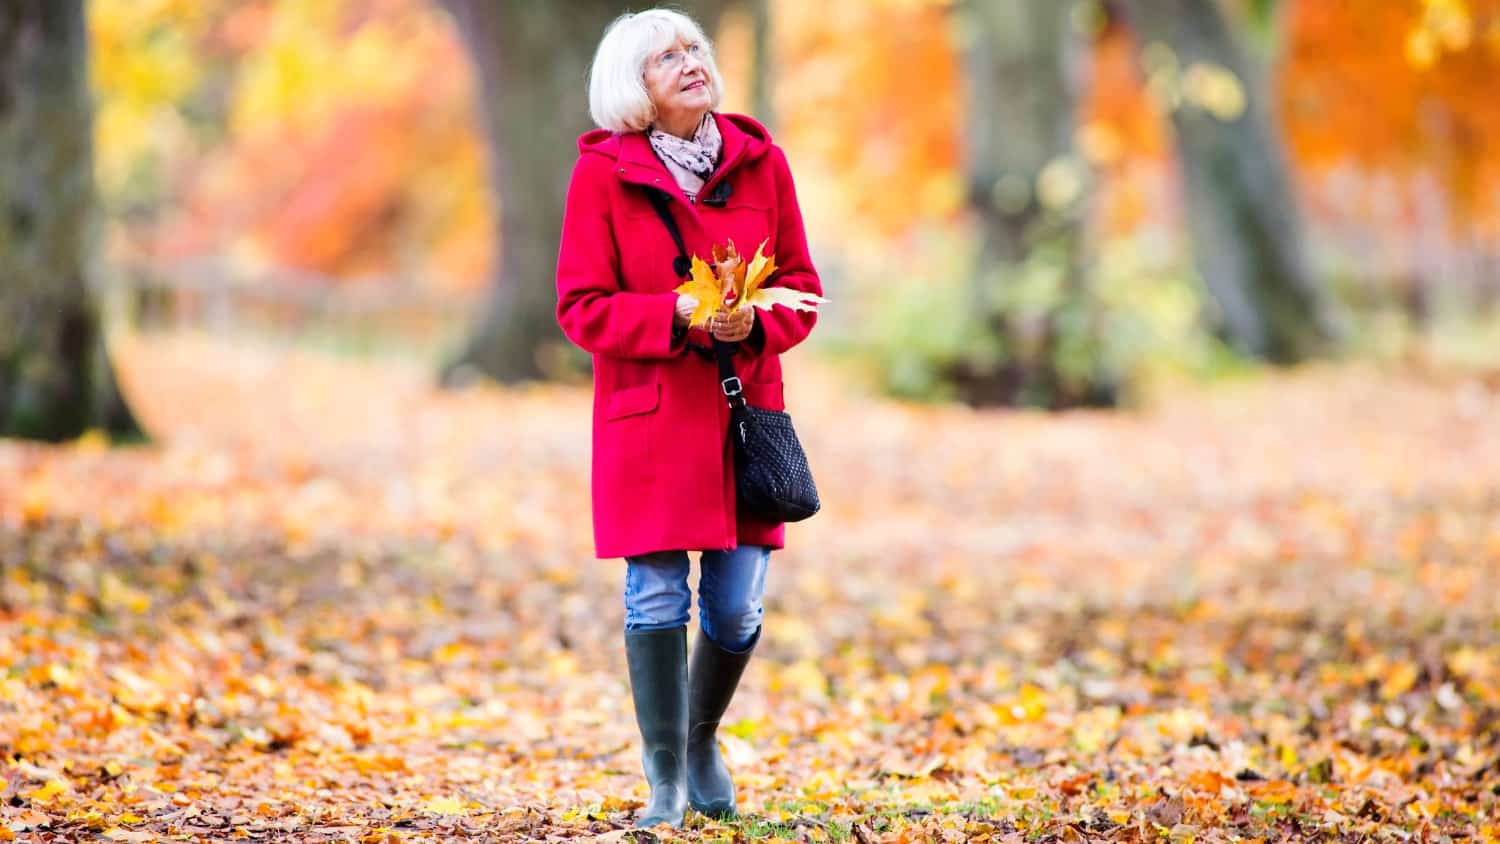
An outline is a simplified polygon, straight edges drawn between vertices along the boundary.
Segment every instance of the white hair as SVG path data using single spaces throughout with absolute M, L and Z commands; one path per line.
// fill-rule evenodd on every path
M 680 41 L 701 44 L 701 61 L 706 72 L 711 93 L 710 111 L 718 108 L 723 96 L 723 83 L 716 64 L 711 43 L 697 23 L 683 13 L 663 8 L 657 8 L 637 13 L 626 13 L 614 20 L 605 31 L 596 51 L 591 67 L 589 86 L 589 108 L 592 119 L 599 127 L 620 132 L 642 131 L 655 121 L 657 114 L 644 82 L 646 62 L 651 55 Z

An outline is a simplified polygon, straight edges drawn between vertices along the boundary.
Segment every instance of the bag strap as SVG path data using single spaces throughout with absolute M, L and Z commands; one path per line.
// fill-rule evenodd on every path
M 681 232 L 669 209 L 670 197 L 666 192 L 656 188 L 644 187 L 655 211 L 673 239 L 678 251 L 673 260 L 673 272 L 681 279 L 689 276 L 691 265 Z
M 742 409 L 746 404 L 743 394 L 743 386 L 735 371 L 732 358 L 737 344 L 720 341 L 716 337 L 713 341 L 713 355 L 717 364 L 721 388 L 731 409 Z M 669 209 L 670 196 L 665 192 L 651 187 L 644 187 L 657 215 L 667 229 L 677 247 L 678 254 L 673 260 L 673 271 L 679 277 L 688 277 L 691 265 L 681 232 Z
M 747 404 L 743 394 L 743 386 L 735 371 L 732 358 L 737 344 L 721 341 L 716 338 L 712 341 L 714 354 L 717 364 L 721 388 L 731 409 L 742 409 Z

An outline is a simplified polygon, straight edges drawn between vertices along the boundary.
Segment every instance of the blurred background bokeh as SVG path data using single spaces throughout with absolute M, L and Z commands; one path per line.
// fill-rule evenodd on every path
M 1270 364 L 1343 356 L 1487 365 L 1500 349 L 1500 161 L 1489 153 L 1500 132 L 1500 4 L 1491 0 L 1167 0 L 830 0 L 716 0 L 685 4 L 715 35 L 731 109 L 765 121 L 792 161 L 814 251 L 831 298 L 813 348 L 860 371 L 872 387 L 903 397 L 1048 408 L 1131 404 L 1164 378 L 1210 378 Z M 586 363 L 554 327 L 551 269 L 574 136 L 586 128 L 586 65 L 605 23 L 629 5 L 609 1 L 509 4 L 451 0 L 95 0 L 83 5 L 94 105 L 94 165 L 104 222 L 96 279 L 111 330 L 196 329 L 424 360 L 443 381 L 586 378 Z

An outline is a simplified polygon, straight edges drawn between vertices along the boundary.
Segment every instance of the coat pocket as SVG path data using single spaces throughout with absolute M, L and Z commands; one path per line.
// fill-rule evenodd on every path
M 605 419 L 612 420 L 653 412 L 659 407 L 660 387 L 659 383 L 651 383 L 615 391 L 610 395 L 605 413 Z

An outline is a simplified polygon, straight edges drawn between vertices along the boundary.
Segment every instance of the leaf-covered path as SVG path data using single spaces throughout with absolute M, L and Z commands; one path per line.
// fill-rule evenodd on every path
M 732 708 L 725 743 L 747 817 L 727 826 L 693 816 L 686 840 L 773 836 L 794 840 L 1499 840 L 1500 828 L 1500 391 L 1477 380 L 1397 377 L 1354 368 L 1314 370 L 1170 397 L 1142 414 L 980 412 L 874 403 L 842 389 L 835 376 L 799 358 L 787 391 L 827 504 L 773 560 L 764 641 Z M 591 559 L 587 491 L 588 391 L 575 387 L 435 393 L 422 370 L 236 347 L 186 336 L 120 343 L 122 377 L 161 442 L 149 449 L 107 451 L 89 440 L 60 448 L 0 441 L 0 839 L 117 840 L 618 840 L 644 795 L 620 641 L 622 563 Z

